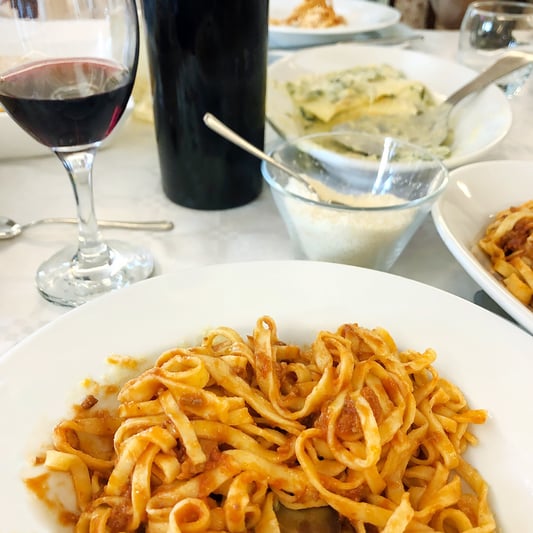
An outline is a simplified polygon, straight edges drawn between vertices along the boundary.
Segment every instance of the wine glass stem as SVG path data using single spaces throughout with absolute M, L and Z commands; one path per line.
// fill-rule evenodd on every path
M 97 147 L 91 147 L 87 149 L 72 152 L 55 150 L 56 154 L 67 171 L 72 185 L 76 203 L 78 222 L 78 249 L 75 259 L 78 269 L 91 269 L 110 264 L 110 251 L 99 230 L 94 208 L 92 173 L 94 159 Z

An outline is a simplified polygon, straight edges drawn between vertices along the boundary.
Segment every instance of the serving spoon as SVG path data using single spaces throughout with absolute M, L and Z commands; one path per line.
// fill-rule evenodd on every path
M 0 216 L 0 240 L 11 239 L 21 234 L 25 229 L 42 224 L 77 224 L 79 219 L 73 218 L 52 217 L 35 220 L 22 224 L 16 222 L 8 217 Z M 100 220 L 97 222 L 100 227 L 156 231 L 168 231 L 174 229 L 174 224 L 170 221 L 144 221 L 140 222 L 128 221 Z
M 533 54 L 519 51 L 510 51 L 463 86 L 447 97 L 442 103 L 419 114 L 410 116 L 400 115 L 384 115 L 380 117 L 363 117 L 341 124 L 334 128 L 335 131 L 347 131 L 355 129 L 368 132 L 399 137 L 403 135 L 404 139 L 410 142 L 424 146 L 439 146 L 445 141 L 449 134 L 449 117 L 454 107 L 461 101 L 469 95 L 480 91 L 499 79 L 533 62 Z

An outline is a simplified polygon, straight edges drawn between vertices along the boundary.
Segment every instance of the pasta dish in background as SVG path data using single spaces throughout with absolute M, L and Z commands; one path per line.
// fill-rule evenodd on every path
M 342 324 L 336 332 L 320 331 L 309 348 L 280 341 L 274 319 L 260 316 L 251 335 L 242 336 L 228 326 L 209 331 L 198 346 L 168 350 L 159 357 L 154 366 L 125 383 L 118 393 L 119 406 L 115 411 L 100 408 L 96 397 L 88 396 L 77 408 L 73 417 L 59 423 L 54 432 L 54 446 L 43 459 L 47 472 L 67 472 L 71 476 L 77 504 L 72 520 L 77 533 L 112 533 L 125 532 L 168 533 L 212 531 L 265 533 L 291 531 L 282 521 L 284 510 L 310 512 L 319 508 L 335 510 L 344 531 L 366 532 L 439 531 L 495 532 L 495 521 L 488 502 L 488 486 L 479 473 L 462 456 L 476 440 L 468 427 L 486 421 L 486 411 L 470 409 L 461 390 L 440 376 L 432 365 L 437 355 L 432 349 L 399 351 L 388 331 L 378 328 L 371 330 L 355 324 Z M 39 477 L 44 486 L 49 478 Z
M 283 19 L 270 19 L 269 23 L 273 25 L 285 25 L 294 27 L 311 29 L 331 27 L 346 24 L 345 18 L 336 13 L 333 6 L 333 0 L 303 0 L 303 2 L 297 6 L 287 18 Z
M 509 291 L 524 304 L 533 309 L 533 199 L 519 206 L 510 208 L 497 213 L 494 219 L 487 227 L 484 235 L 479 242 L 479 246 L 490 259 L 492 267 L 499 276 Z

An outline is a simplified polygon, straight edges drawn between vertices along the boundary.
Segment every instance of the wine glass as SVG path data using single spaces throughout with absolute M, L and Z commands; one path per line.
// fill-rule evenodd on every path
M 458 57 L 460 62 L 476 70 L 484 70 L 502 56 L 512 51 L 530 54 L 533 63 L 533 5 L 526 2 L 499 0 L 483 0 L 470 3 L 462 20 L 459 34 Z M 527 80 L 533 67 L 530 63 L 524 67 L 498 81 L 498 85 L 503 89 L 508 98 L 515 96 L 519 93 Z
M 99 230 L 94 207 L 92 172 L 94 158 L 100 144 L 112 131 L 123 114 L 131 94 L 138 61 L 139 29 L 135 0 L 11 0 L 3 4 L 0 16 L 0 102 L 11 117 L 36 140 L 51 148 L 66 169 L 73 188 L 78 218 L 78 243 L 58 252 L 40 266 L 36 275 L 37 290 L 49 301 L 68 306 L 77 306 L 97 296 L 149 277 L 153 270 L 153 258 L 148 251 L 126 242 L 104 240 Z

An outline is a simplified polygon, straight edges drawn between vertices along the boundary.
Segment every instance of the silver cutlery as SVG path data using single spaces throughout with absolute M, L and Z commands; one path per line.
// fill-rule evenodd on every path
M 503 56 L 498 60 L 448 97 L 445 101 L 435 107 L 416 115 L 407 116 L 387 115 L 378 118 L 374 117 L 362 117 L 334 127 L 340 131 L 355 129 L 366 131 L 368 127 L 375 128 L 378 124 L 381 134 L 395 136 L 403 135 L 411 142 L 424 145 L 428 141 L 434 146 L 442 145 L 449 133 L 449 118 L 453 109 L 458 103 L 471 94 L 477 93 L 502 77 L 533 62 L 533 54 L 520 51 L 512 51 Z
M 22 224 L 18 223 L 10 218 L 4 216 L 0 216 L 0 240 L 4 240 L 13 238 L 19 235 L 25 230 L 38 225 L 47 224 L 78 224 L 77 218 L 51 217 L 35 220 Z M 170 221 L 126 221 L 104 220 L 98 220 L 99 227 L 154 231 L 169 231 L 174 228 L 174 224 Z

